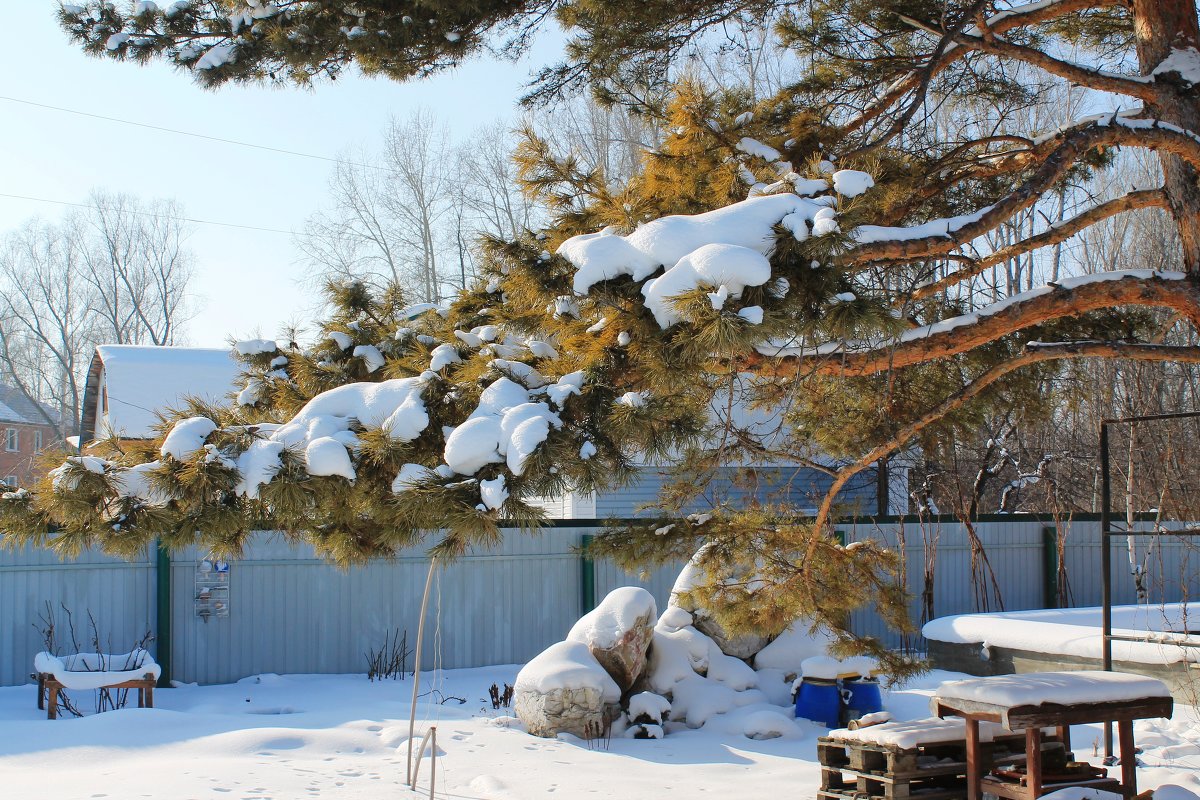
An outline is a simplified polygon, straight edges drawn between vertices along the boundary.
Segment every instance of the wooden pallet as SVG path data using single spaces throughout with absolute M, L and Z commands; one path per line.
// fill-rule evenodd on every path
M 924 800 L 949 800 L 967 797 L 966 775 L 967 771 L 965 741 L 938 742 L 909 749 L 823 737 L 818 740 L 818 757 L 821 767 L 820 800 L 905 800 L 916 796 Z M 1023 763 L 1024 735 L 1018 734 L 998 738 L 984 746 L 988 769 L 995 764 Z

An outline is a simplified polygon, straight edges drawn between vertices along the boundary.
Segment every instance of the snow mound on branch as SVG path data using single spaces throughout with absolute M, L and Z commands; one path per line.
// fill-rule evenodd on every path
M 363 360 L 368 372 L 373 372 L 385 365 L 385 360 L 381 352 L 373 345 L 360 345 L 353 348 L 352 355 Z
M 305 459 L 308 474 L 315 476 L 340 476 L 351 480 L 355 480 L 356 474 L 348 452 L 342 441 L 331 436 L 326 436 L 313 439 L 305 449 Z
M 596 283 L 627 275 L 638 281 L 643 280 L 655 271 L 659 265 L 651 256 L 638 250 L 623 237 L 616 235 L 610 227 L 599 232 L 572 237 L 564 242 L 557 250 L 557 254 L 566 258 L 578 267 L 573 283 L 574 291 L 583 295 Z
M 653 597 L 647 590 L 637 587 L 620 587 L 609 593 L 596 608 L 578 620 L 567 635 L 568 640 L 582 642 L 601 648 L 612 648 L 625 633 L 632 629 L 641 618 L 649 618 L 649 625 L 654 625 L 657 618 L 657 606 Z
M 434 348 L 431 352 L 431 358 L 429 369 L 434 372 L 439 372 L 445 367 L 451 364 L 460 363 L 462 360 L 455 347 L 451 344 L 443 343 Z
M 169 456 L 179 461 L 185 461 L 202 448 L 207 437 L 218 428 L 216 423 L 205 417 L 191 417 L 177 422 L 165 438 L 159 452 L 164 456 Z
M 527 459 L 548 436 L 551 427 L 562 427 L 562 419 L 543 402 L 530 402 L 530 390 L 507 378 L 500 378 L 487 387 L 481 395 L 477 408 L 464 423 L 453 430 L 447 438 L 444 451 L 445 463 L 458 474 L 472 475 L 488 464 L 505 462 L 516 476 L 523 473 Z
M 352 427 L 380 430 L 389 437 L 401 441 L 413 441 L 428 427 L 429 419 L 422 395 L 430 374 L 372 383 L 347 384 L 322 393 L 310 400 L 292 420 L 276 429 L 267 438 L 255 440 L 237 461 L 241 477 L 238 492 L 256 498 L 260 485 L 270 482 L 281 466 L 281 457 L 285 450 L 303 454 L 308 472 L 314 475 L 340 475 L 350 480 L 356 478 L 347 448 L 354 451 L 359 443 Z
M 108 463 L 105 459 L 93 456 L 75 456 L 67 458 L 63 464 L 47 473 L 52 480 L 53 489 L 68 491 L 74 490 L 78 484 L 78 477 L 67 474 L 72 464 L 95 474 L 104 474 Z
M 120 496 L 133 499 L 151 506 L 166 506 L 172 498 L 156 489 L 152 485 L 150 473 L 162 466 L 160 461 L 153 461 L 140 464 L 114 472 L 112 478 L 113 484 Z
M 569 238 L 559 248 L 557 253 L 577 268 L 573 286 L 577 293 L 584 294 L 597 282 L 627 275 L 638 281 L 646 279 L 661 266 L 666 267 L 668 275 L 686 257 L 707 245 L 724 245 L 751 250 L 764 257 L 772 252 L 775 240 L 774 227 L 791 214 L 795 224 L 814 220 L 822 209 L 831 212 L 829 198 L 804 198 L 788 192 L 751 198 L 714 211 L 696 215 L 672 215 L 643 224 L 627 236 L 619 236 L 609 230 Z M 761 285 L 767 278 L 755 283 L 743 277 L 742 286 Z
M 237 354 L 244 356 L 251 356 L 277 352 L 278 346 L 276 340 L 264 339 L 249 339 L 236 342 L 234 348 Z
M 647 305 L 662 329 L 666 329 L 683 319 L 669 300 L 702 285 L 719 287 L 723 296 L 740 297 L 745 287 L 765 284 L 771 277 L 770 261 L 760 252 L 744 246 L 725 244 L 706 244 L 685 256 L 661 277 L 646 284 L 642 290 Z M 714 301 L 714 308 L 721 307 Z
M 602 667 L 584 644 L 573 641 L 564 641 L 552 645 L 525 665 L 516 678 L 514 689 L 537 692 L 543 694 L 556 690 L 593 689 L 600 691 L 604 702 L 615 703 L 620 699 L 621 691 L 615 682 Z
M 429 470 L 421 464 L 407 463 L 401 467 L 396 477 L 391 484 L 391 490 L 394 494 L 398 494 L 412 487 L 416 484 L 428 474 Z
M 864 225 L 857 227 L 853 232 L 854 239 L 861 244 L 865 244 L 889 241 L 904 241 L 934 237 L 948 237 L 963 227 L 979 221 L 992 207 L 988 206 L 972 213 L 953 217 L 936 219 L 918 225 L 907 227 L 895 227 Z
M 506 487 L 505 477 L 502 475 L 494 479 L 480 481 L 480 493 L 482 502 L 488 509 L 496 510 L 502 507 L 509 497 L 509 493 Z
M 873 178 L 870 174 L 861 171 L 845 169 L 834 172 L 832 176 L 833 188 L 839 194 L 848 198 L 856 197 L 864 193 L 875 185 Z

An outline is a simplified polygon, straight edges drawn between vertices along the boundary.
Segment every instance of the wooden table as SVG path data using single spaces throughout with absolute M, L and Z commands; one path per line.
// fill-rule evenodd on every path
M 1129 800 L 1136 795 L 1135 754 L 1133 730 L 1134 719 L 1171 717 L 1174 703 L 1165 685 L 1151 678 L 1123 673 L 1085 671 L 1052 673 L 1028 673 L 950 682 L 940 687 L 930 704 L 937 717 L 958 716 L 966 720 L 968 800 L 981 800 L 983 791 L 1012 800 L 1035 800 L 1042 795 L 1068 786 L 1087 786 L 1119 792 Z M 1116 721 L 1119 733 L 1121 781 L 1107 777 L 1047 783 L 1042 778 L 1042 728 L 1056 728 L 1059 737 L 1070 750 L 1069 727 L 1073 725 Z M 1026 779 L 1022 782 L 1008 782 L 994 776 L 982 774 L 979 737 L 979 721 L 998 722 L 1009 730 L 1026 729 Z

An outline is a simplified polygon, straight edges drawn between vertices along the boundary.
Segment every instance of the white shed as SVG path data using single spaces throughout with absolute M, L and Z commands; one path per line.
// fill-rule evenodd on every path
M 222 402 L 235 390 L 240 366 L 229 349 L 131 345 L 102 345 L 96 348 L 87 377 L 81 419 L 81 443 L 114 435 L 124 439 L 153 438 L 152 426 L 158 422 L 158 414 L 180 406 L 190 397 L 210 402 Z

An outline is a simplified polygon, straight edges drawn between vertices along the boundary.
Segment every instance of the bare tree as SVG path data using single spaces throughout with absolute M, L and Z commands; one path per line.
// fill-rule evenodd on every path
M 34 220 L 5 238 L 0 254 L 0 380 L 13 384 L 40 409 L 46 404 L 61 411 L 58 419 L 44 410 L 45 420 L 67 434 L 79 416 L 85 374 L 94 346 L 103 343 L 147 343 L 165 345 L 174 343 L 186 318 L 187 285 L 192 272 L 193 257 L 185 247 L 187 231 L 179 205 L 173 201 L 143 202 L 128 195 L 93 193 L 90 206 L 56 224 Z
M 43 414 L 46 423 L 63 429 L 78 417 L 82 391 L 81 380 L 88 352 L 95 342 L 92 291 L 85 279 L 86 268 L 71 236 L 62 227 L 35 220 L 8 237 L 0 256 L 0 349 L 0 363 L 5 381 L 16 386 Z M 44 409 L 46 401 L 62 410 L 59 420 Z
M 330 180 L 331 208 L 311 216 L 297 243 L 307 262 L 318 269 L 320 278 L 329 277 L 362 280 L 377 286 L 395 283 L 409 290 L 414 299 L 430 303 L 443 298 L 451 270 L 441 262 L 443 248 L 455 239 L 447 226 L 454 218 L 456 179 L 448 129 L 424 108 L 403 120 L 393 119 L 385 132 L 382 152 L 375 157 L 364 150 L 338 163 Z
M 90 207 L 68 219 L 67 228 L 84 265 L 84 278 L 94 291 L 93 308 L 101 326 L 97 334 L 101 342 L 173 344 L 178 327 L 186 318 L 186 286 L 193 268 L 193 258 L 184 246 L 187 230 L 181 206 L 175 200 L 158 200 L 145 203 L 130 195 L 95 192 L 90 196 Z
M 504 122 L 498 121 L 474 131 L 467 143 L 460 145 L 458 152 L 458 170 L 462 203 L 469 226 L 474 232 L 509 240 L 516 239 L 525 231 L 535 226 L 542 216 L 533 203 L 521 190 L 516 166 L 512 158 L 512 152 L 515 146 L 515 135 Z

